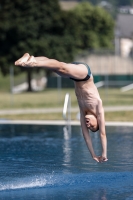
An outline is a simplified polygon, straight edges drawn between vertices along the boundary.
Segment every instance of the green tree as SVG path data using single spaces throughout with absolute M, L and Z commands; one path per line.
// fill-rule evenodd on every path
M 112 43 L 114 26 L 114 22 L 111 16 L 105 10 L 101 8 L 96 6 L 93 6 L 87 2 L 79 4 L 74 10 L 70 11 L 75 14 L 75 17 L 78 21 L 78 40 L 77 47 L 80 49 L 87 49 L 110 48 L 112 47 Z
M 57 59 L 69 61 L 72 60 L 74 51 L 75 51 L 73 39 L 73 35 L 67 33 L 71 30 L 71 21 L 68 21 L 69 19 L 66 12 L 61 11 L 60 7 L 57 0 L 52 1 L 46 0 L 28 0 L 25 2 L 22 0 L 14 0 L 16 1 L 8 0 L 0 0 L 0 47 L 1 45 L 0 52 L 0 67 L 3 74 L 5 75 L 9 73 L 9 66 L 14 64 L 14 61 L 20 57 L 23 53 L 28 52 L 33 55 L 44 55 L 49 57 L 53 57 Z M 27 73 L 27 76 L 29 84 L 29 90 L 31 90 L 30 80 L 31 78 L 31 73 L 32 69 L 25 69 Z M 23 69 L 15 66 L 15 73 L 19 73 Z
M 113 21 L 109 14 L 105 10 L 98 7 L 95 7 L 88 3 L 83 3 L 77 6 L 74 10 L 66 11 L 61 10 L 57 0 L 52 1 L 46 0 L 27 0 L 24 4 L 24 0 L 0 0 L 0 67 L 3 74 L 6 75 L 9 71 L 9 66 L 14 64 L 14 61 L 24 54 L 22 53 L 28 52 L 33 55 L 37 56 L 44 55 L 51 58 L 55 58 L 62 61 L 71 62 L 77 52 L 90 48 L 111 47 L 111 42 L 113 34 Z M 29 90 L 31 90 L 30 79 L 31 81 L 31 71 L 34 69 L 26 69 L 29 86 Z M 15 67 L 15 73 L 20 73 L 24 68 Z

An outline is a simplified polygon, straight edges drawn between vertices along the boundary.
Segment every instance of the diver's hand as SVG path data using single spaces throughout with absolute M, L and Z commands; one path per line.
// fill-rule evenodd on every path
M 93 159 L 98 162 L 103 163 L 101 162 L 106 162 L 108 159 L 102 156 L 94 156 Z
M 97 157 L 99 158 L 99 162 L 106 162 L 108 159 L 105 157 L 101 156 Z

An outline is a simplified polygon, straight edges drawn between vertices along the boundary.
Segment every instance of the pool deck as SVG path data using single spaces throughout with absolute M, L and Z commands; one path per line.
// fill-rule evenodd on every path
M 62 120 L 6 120 L 2 119 L 4 120 L 0 120 L 0 124 L 12 124 L 19 125 L 17 124 L 21 125 L 19 124 L 35 125 L 66 125 L 66 121 Z M 119 121 L 117 122 L 109 121 L 104 124 L 107 126 L 120 126 L 125 127 L 123 126 L 133 127 L 133 122 L 119 122 Z M 71 121 L 70 125 L 71 124 L 73 126 L 80 126 L 80 122 L 78 120 L 76 121 Z
M 63 109 L 64 108 L 58 107 L 56 108 L 37 108 L 21 109 L 4 109 L 0 110 L 0 114 L 1 116 L 4 115 L 12 115 L 16 114 L 14 115 L 21 114 L 37 114 L 44 113 L 42 114 L 51 113 L 62 113 Z M 116 111 L 114 112 L 123 111 L 133 111 L 133 106 L 104 106 L 104 111 L 107 112 L 112 112 Z M 77 112 L 77 113 L 79 112 L 79 108 L 77 107 L 73 107 L 72 109 L 71 107 L 71 112 Z
M 6 115 L 23 114 L 28 114 L 47 113 L 58 113 L 62 112 L 62 108 L 43 108 L 45 109 L 39 108 L 35 108 L 37 109 L 14 109 L 0 110 L 0 115 L 2 116 Z M 0 119 L 0 124 L 20 124 L 43 125 L 66 125 L 66 121 L 64 120 L 14 120 Z M 104 109 L 105 112 L 124 111 L 133 111 L 133 106 L 105 106 Z M 118 121 L 116 122 L 112 121 L 108 121 L 104 124 L 107 126 L 120 126 L 125 127 L 123 126 L 133 127 L 133 122 L 124 122 Z M 79 119 L 75 121 L 71 120 L 71 124 L 72 126 L 76 126 L 80 125 Z M 79 112 L 79 108 L 77 107 L 71 109 L 71 112 L 75 112 L 77 113 Z

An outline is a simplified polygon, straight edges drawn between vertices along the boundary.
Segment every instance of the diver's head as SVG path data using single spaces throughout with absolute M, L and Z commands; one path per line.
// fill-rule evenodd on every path
M 93 132 L 95 132 L 99 130 L 99 127 L 97 119 L 95 115 L 91 113 L 88 112 L 85 116 L 85 120 L 87 128 L 91 130 Z

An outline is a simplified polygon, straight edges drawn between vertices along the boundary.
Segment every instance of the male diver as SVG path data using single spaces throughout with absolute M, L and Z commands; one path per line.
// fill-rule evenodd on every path
M 102 101 L 100 97 L 97 89 L 93 81 L 93 77 L 90 68 L 87 64 L 76 62 L 72 63 L 68 63 L 60 62 L 57 60 L 48 58 L 43 56 L 39 57 L 30 56 L 29 53 L 25 53 L 22 57 L 15 62 L 15 65 L 25 67 L 43 67 L 47 69 L 51 70 L 55 72 L 61 76 L 74 80 L 75 90 L 76 95 L 80 110 L 80 119 L 83 135 L 86 142 L 88 148 L 93 159 L 98 162 L 104 162 L 108 160 L 107 157 L 107 141 L 105 127 L 104 110 L 102 105 Z M 102 148 L 102 151 L 101 156 L 97 156 L 94 151 L 89 130 L 95 132 L 99 130 Z

